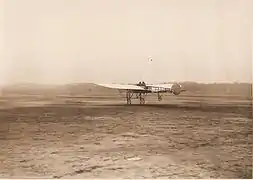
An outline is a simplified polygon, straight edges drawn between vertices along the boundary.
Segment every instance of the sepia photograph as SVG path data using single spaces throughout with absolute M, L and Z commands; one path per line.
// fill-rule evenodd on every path
M 5 179 L 83 179 L 90 178 L 103 179 L 107 178 L 128 179 L 252 179 L 253 117 L 252 107 L 253 47 L 253 0 L 0 0 L 0 178 Z

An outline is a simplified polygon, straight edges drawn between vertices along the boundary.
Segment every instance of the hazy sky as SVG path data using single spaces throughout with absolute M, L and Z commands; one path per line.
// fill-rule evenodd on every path
M 0 48 L 1 52 L 0 69 L 0 83 L 15 83 L 25 82 L 48 83 L 91 82 L 125 82 L 137 82 L 142 79 L 148 82 L 179 81 L 250 81 L 252 76 L 252 46 L 253 0 L 248 0 L 0 0 Z M 153 59 L 152 63 L 147 63 L 150 55 Z

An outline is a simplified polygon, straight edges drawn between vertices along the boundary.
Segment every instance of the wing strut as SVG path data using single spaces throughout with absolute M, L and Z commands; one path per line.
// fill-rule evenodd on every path
M 129 90 L 126 91 L 126 96 L 127 104 L 131 104 L 131 100 L 134 93 L 133 93 Z

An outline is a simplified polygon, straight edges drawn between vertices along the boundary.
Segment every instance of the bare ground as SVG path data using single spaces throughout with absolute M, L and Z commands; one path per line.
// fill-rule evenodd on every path
M 234 102 L 216 99 L 195 98 L 187 99 L 186 97 L 155 104 L 150 101 L 148 105 L 141 106 L 137 105 L 127 106 L 115 99 L 108 99 L 99 103 L 96 98 L 91 101 L 79 99 L 78 103 L 67 103 L 62 100 L 54 100 L 54 104 L 43 102 L 24 103 L 17 105 L 17 98 L 15 104 L 10 101 L 1 101 L 2 107 L 0 111 L 0 145 L 1 151 L 0 177 L 5 178 L 115 178 L 252 178 L 252 108 L 249 102 Z

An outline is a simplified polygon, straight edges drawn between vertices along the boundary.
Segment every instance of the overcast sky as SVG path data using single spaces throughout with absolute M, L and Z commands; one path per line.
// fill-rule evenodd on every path
M 252 77 L 252 46 L 253 0 L 248 0 L 0 0 L 0 48 L 1 52 L 0 69 L 0 84 L 25 82 L 48 83 L 94 82 L 108 83 L 115 82 L 129 83 L 143 80 L 149 83 L 169 81 L 198 81 L 202 82 L 239 81 L 250 81 Z M 147 61 L 149 56 L 153 58 L 152 62 Z

